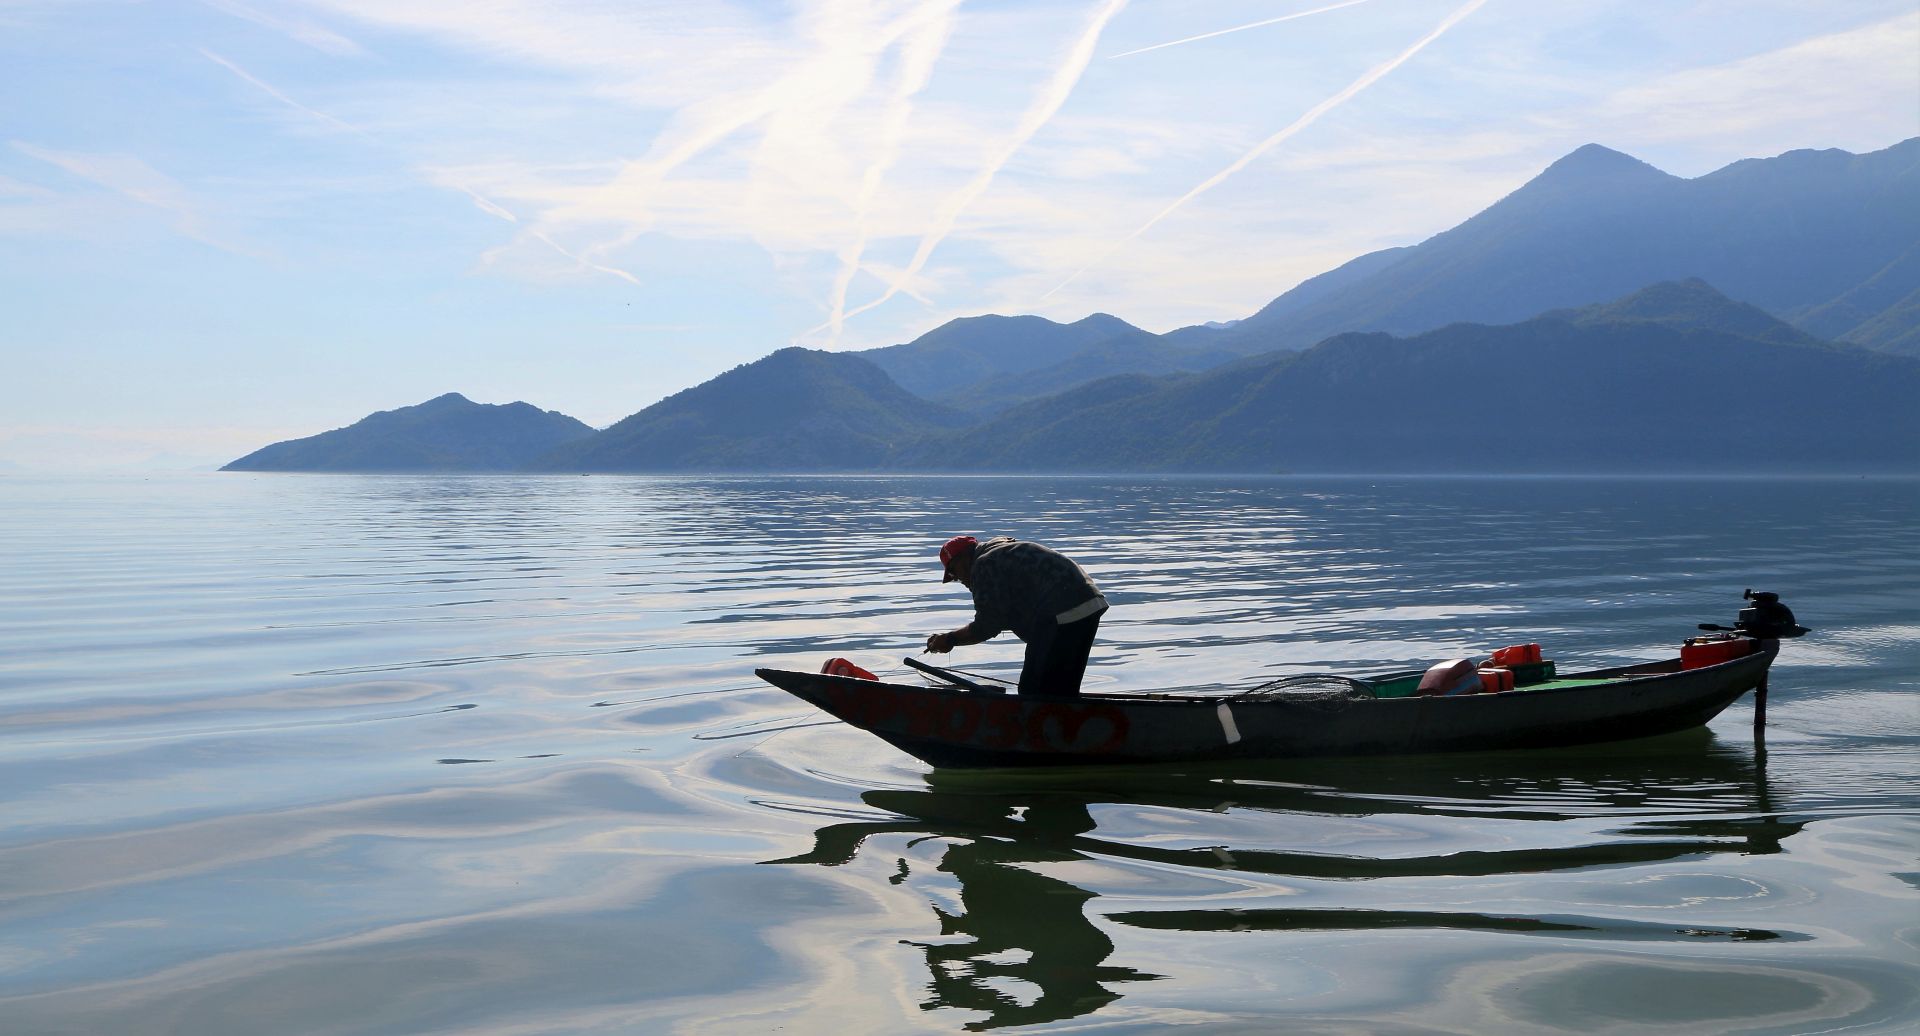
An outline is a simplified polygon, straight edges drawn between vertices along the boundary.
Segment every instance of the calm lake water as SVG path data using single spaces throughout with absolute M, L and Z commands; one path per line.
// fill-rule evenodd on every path
M 1914 1032 L 1920 1015 L 1920 481 L 384 477 L 206 474 L 140 480 L 0 478 L 0 1032 L 97 1034 L 942 1032 L 999 1028 L 1205 1032 Z M 1763 748 L 1746 699 L 1694 735 L 1570 751 L 1011 777 L 937 772 L 753 679 L 754 666 L 812 669 L 840 654 L 883 673 L 968 612 L 964 591 L 939 584 L 938 543 L 959 531 L 1039 539 L 1081 560 L 1113 601 L 1088 680 L 1102 690 L 1251 683 L 1286 672 L 1380 672 L 1535 639 L 1566 669 L 1668 657 L 1699 621 L 1731 622 L 1745 586 L 1777 590 L 1815 634 L 1785 645 L 1774 672 Z M 954 665 L 1011 677 L 1021 646 L 1010 638 L 956 652 Z

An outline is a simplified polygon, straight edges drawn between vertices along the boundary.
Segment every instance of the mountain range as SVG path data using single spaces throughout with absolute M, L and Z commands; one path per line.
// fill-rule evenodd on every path
M 965 471 L 1356 472 L 1752 472 L 1895 471 L 1920 469 L 1920 360 L 1814 340 L 1697 281 L 1658 285 L 1622 300 L 1499 326 L 1461 323 L 1409 337 L 1360 332 L 1337 335 L 1305 351 L 1275 351 L 1201 374 L 1158 378 L 1118 377 L 1011 411 L 958 433 L 928 437 L 893 467 Z
M 1920 427 L 1909 413 L 1920 384 L 1920 137 L 1868 155 L 1799 150 L 1683 180 L 1597 144 L 1580 148 L 1465 223 L 1416 245 L 1370 253 L 1297 286 L 1247 318 L 1153 334 L 1104 313 L 1065 325 L 1036 316 L 987 315 L 952 321 L 908 343 L 852 354 L 786 348 L 649 406 L 601 432 L 523 403 L 486 408 L 453 394 L 311 438 L 276 444 L 232 463 L 229 470 L 827 471 L 1479 471 L 1920 470 Z
M 1209 343 L 1247 353 L 1307 346 L 1347 330 L 1412 334 L 1463 321 L 1496 324 L 1517 322 L 1549 309 L 1590 305 L 1660 282 L 1700 277 L 1733 299 L 1753 304 L 1820 337 L 1920 355 L 1913 321 L 1881 320 L 1891 311 L 1920 305 L 1920 137 L 1868 154 L 1805 150 L 1738 162 L 1696 179 L 1677 178 L 1622 153 L 1592 144 L 1579 148 L 1494 205 L 1418 245 L 1370 253 L 1293 289 L 1229 329 L 1186 328 L 1166 336 L 1181 345 Z

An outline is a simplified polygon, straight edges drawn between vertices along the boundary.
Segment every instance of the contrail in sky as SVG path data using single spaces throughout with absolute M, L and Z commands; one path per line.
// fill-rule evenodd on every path
M 613 178 L 578 201 L 551 210 L 542 217 L 548 222 L 559 222 L 580 214 L 592 216 L 606 206 L 626 214 L 627 229 L 584 251 L 588 257 L 608 255 L 631 244 L 652 228 L 643 207 L 674 170 L 713 149 L 744 129 L 803 105 L 819 93 L 815 77 L 836 73 L 849 56 L 824 46 L 811 57 L 750 94 L 724 97 L 715 102 L 684 106 L 655 141 L 648 157 L 625 162 Z M 937 0 L 887 26 L 879 45 L 883 47 L 919 28 L 926 17 L 957 5 L 958 0 Z M 678 142 L 662 151 L 661 141 L 672 132 L 683 133 Z
M 373 137 L 360 128 L 331 115 L 302 104 L 234 63 L 207 49 L 200 48 L 199 52 L 209 60 L 224 67 L 238 77 L 282 103 L 336 128 L 350 133 L 377 144 Z M 563 247 L 547 235 L 536 230 L 528 230 L 530 235 L 585 268 L 617 277 L 638 287 L 642 283 L 627 271 L 595 262 Z M 520 221 L 513 213 L 463 183 L 453 182 L 452 186 L 464 193 L 485 213 L 517 225 Z
M 199 52 L 209 60 L 224 67 L 240 78 L 286 105 L 296 109 L 337 128 L 363 137 L 367 136 L 363 131 L 335 117 L 301 104 L 272 86 L 252 75 L 236 64 L 205 48 L 199 48 Z
M 934 216 L 933 227 L 924 234 L 910 263 L 878 298 L 841 315 L 841 321 L 871 310 L 891 299 L 922 269 L 933 251 L 951 231 L 960 214 L 988 188 L 997 173 L 1027 141 L 1039 131 L 1062 106 L 1093 58 L 1093 51 L 1105 26 L 1125 5 L 1128 0 L 1107 0 L 1069 51 L 1066 61 L 1058 68 L 1025 113 L 1014 132 L 973 178 L 946 199 Z M 834 326 L 836 321 L 831 320 L 798 336 L 803 338 Z
M 10 142 L 12 149 L 114 192 L 131 201 L 163 211 L 173 216 L 172 229 L 183 236 L 231 253 L 254 259 L 269 258 L 266 254 L 211 232 L 197 202 L 180 183 L 133 155 L 58 151 L 15 140 Z
M 636 287 L 643 287 L 642 283 L 634 276 L 626 271 L 592 261 L 562 246 L 545 233 L 536 229 L 529 229 L 529 234 L 562 255 L 575 261 L 583 269 L 589 269 L 617 277 Z M 511 218 L 511 214 L 495 205 L 491 207 L 498 210 L 495 214 Z M 480 201 L 479 196 L 464 187 L 462 189 Z
M 1109 59 L 1122 58 L 1255 28 L 1293 20 L 1357 5 L 1369 0 L 1345 0 L 1343 2 L 1225 29 L 1109 55 Z
M 855 236 L 838 251 L 841 265 L 831 291 L 832 309 L 828 323 L 837 341 L 844 321 L 846 296 L 853 277 L 857 274 L 870 234 L 870 212 L 882 180 L 897 160 L 905 130 L 913 109 L 913 99 L 929 82 L 937 60 L 946 43 L 951 27 L 952 15 L 960 0 L 941 0 L 926 9 L 929 15 L 937 15 L 908 37 L 901 53 L 897 84 L 886 110 L 876 155 L 866 169 L 855 205 Z
M 1258 144 L 1232 163 L 1165 207 L 1135 230 L 1110 246 L 1092 261 L 1083 266 L 1042 296 L 1043 301 L 1070 284 L 1089 269 L 1110 257 L 1127 243 L 1138 237 L 1191 200 L 1229 178 L 1257 158 L 1315 122 L 1324 114 L 1348 100 L 1403 64 L 1462 20 L 1484 5 L 1488 0 L 1470 0 L 1450 14 L 1428 33 L 1391 59 L 1371 69 L 1346 87 L 1316 105 L 1287 126 Z

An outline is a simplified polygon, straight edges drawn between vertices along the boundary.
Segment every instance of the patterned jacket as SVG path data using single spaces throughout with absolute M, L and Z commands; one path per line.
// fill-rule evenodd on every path
M 976 612 L 971 627 L 984 640 L 1009 629 L 1023 640 L 1032 642 L 1036 634 L 1050 634 L 1052 626 L 1096 615 L 1107 607 L 1096 585 L 1075 562 L 1044 546 L 1003 536 L 987 540 L 977 545 L 969 579 Z

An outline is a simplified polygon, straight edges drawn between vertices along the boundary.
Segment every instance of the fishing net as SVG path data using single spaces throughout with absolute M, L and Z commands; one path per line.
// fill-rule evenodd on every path
M 1376 697 L 1373 687 L 1362 681 L 1330 674 L 1300 674 L 1278 678 L 1232 696 L 1226 700 L 1231 703 L 1278 702 L 1313 705 L 1333 709 L 1343 708 L 1356 701 L 1370 700 Z

